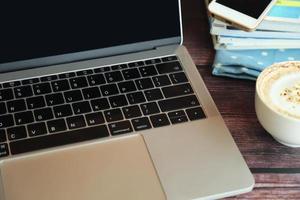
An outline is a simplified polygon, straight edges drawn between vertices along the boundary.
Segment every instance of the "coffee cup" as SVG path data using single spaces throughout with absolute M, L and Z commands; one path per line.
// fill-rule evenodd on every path
M 258 78 L 256 83 L 255 106 L 257 117 L 259 121 L 266 131 L 272 135 L 274 139 L 286 146 L 295 147 L 300 147 L 300 61 L 296 61 L 292 62 L 283 62 L 274 64 L 262 71 Z

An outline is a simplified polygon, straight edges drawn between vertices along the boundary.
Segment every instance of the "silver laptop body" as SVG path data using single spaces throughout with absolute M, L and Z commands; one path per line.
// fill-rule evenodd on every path
M 176 56 L 184 71 L 192 88 L 194 94 L 197 98 L 205 115 L 202 119 L 194 120 L 187 118 L 187 122 L 154 128 L 153 121 L 150 129 L 130 132 L 125 134 L 117 134 L 112 136 L 111 129 L 108 137 L 38 149 L 33 146 L 33 151 L 20 151 L 13 149 L 17 142 L 31 139 L 30 134 L 21 139 L 8 138 L 9 127 L 2 128 L 6 134 L 6 140 L 0 144 L 0 200 L 61 200 L 142 199 L 214 199 L 221 198 L 251 191 L 254 185 L 254 180 L 233 139 L 229 132 L 188 52 L 182 44 L 182 33 L 180 15 L 178 13 L 178 18 L 174 19 L 178 21 L 180 31 L 179 36 L 116 46 L 108 48 L 54 56 L 0 64 L 0 68 L 4 71 L 0 75 L 0 82 L 4 88 L 5 83 L 59 74 L 69 72 L 107 67 L 135 62 L 165 58 Z M 180 13 L 180 4 L 175 0 L 169 0 L 168 3 L 174 5 Z M 106 120 L 103 124 L 112 128 L 111 123 Z M 163 3 L 157 1 L 151 2 L 157 6 Z M 161 107 L 161 112 L 169 116 L 169 112 L 164 112 Z M 38 135 L 31 138 L 43 137 L 46 135 Z M 187 108 L 179 109 L 187 113 Z M 79 132 L 85 128 L 74 129 Z M 56 60 L 63 64 L 55 64 Z M 150 115 L 142 115 L 151 119 Z M 48 132 L 49 138 L 53 133 Z M 78 57 L 82 61 L 75 61 Z M 8 111 L 5 115 L 12 114 Z M 4 155 L 6 150 L 9 155 Z M 67 130 L 62 134 L 68 134 Z M 142 9 L 138 7 L 134 9 Z

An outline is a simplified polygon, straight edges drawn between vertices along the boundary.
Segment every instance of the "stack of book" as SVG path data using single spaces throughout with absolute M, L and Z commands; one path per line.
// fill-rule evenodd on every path
M 262 49 L 300 49 L 300 0 L 278 0 L 275 6 L 271 10 L 268 15 L 257 28 L 256 31 L 250 32 L 246 32 L 233 27 L 219 20 L 213 18 L 209 16 L 210 20 L 211 29 L 210 31 L 212 35 L 214 46 L 216 50 L 222 49 L 223 50 L 239 50 Z M 206 4 L 209 4 L 210 0 L 205 0 Z

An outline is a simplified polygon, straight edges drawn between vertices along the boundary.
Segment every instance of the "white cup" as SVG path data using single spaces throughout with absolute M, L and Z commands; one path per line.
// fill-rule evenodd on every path
M 300 147 L 300 61 L 296 61 L 292 62 L 287 62 L 277 63 L 265 69 L 259 76 L 256 83 L 255 106 L 256 113 L 259 121 L 266 131 L 272 135 L 274 139 L 286 146 L 295 147 Z

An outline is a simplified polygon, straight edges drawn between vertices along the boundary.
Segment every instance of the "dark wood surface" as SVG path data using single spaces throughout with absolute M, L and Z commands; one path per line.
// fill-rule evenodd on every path
M 254 106 L 255 81 L 240 80 L 213 76 L 211 74 L 211 67 L 215 54 L 209 33 L 209 28 L 205 5 L 203 0 L 182 0 L 184 36 L 184 44 L 188 49 L 214 100 L 226 123 L 233 137 L 244 157 L 250 169 L 254 175 L 256 183 L 253 191 L 249 193 L 231 198 L 234 199 L 300 199 L 300 148 L 292 148 L 283 146 L 274 140 L 260 125 L 256 117 Z

